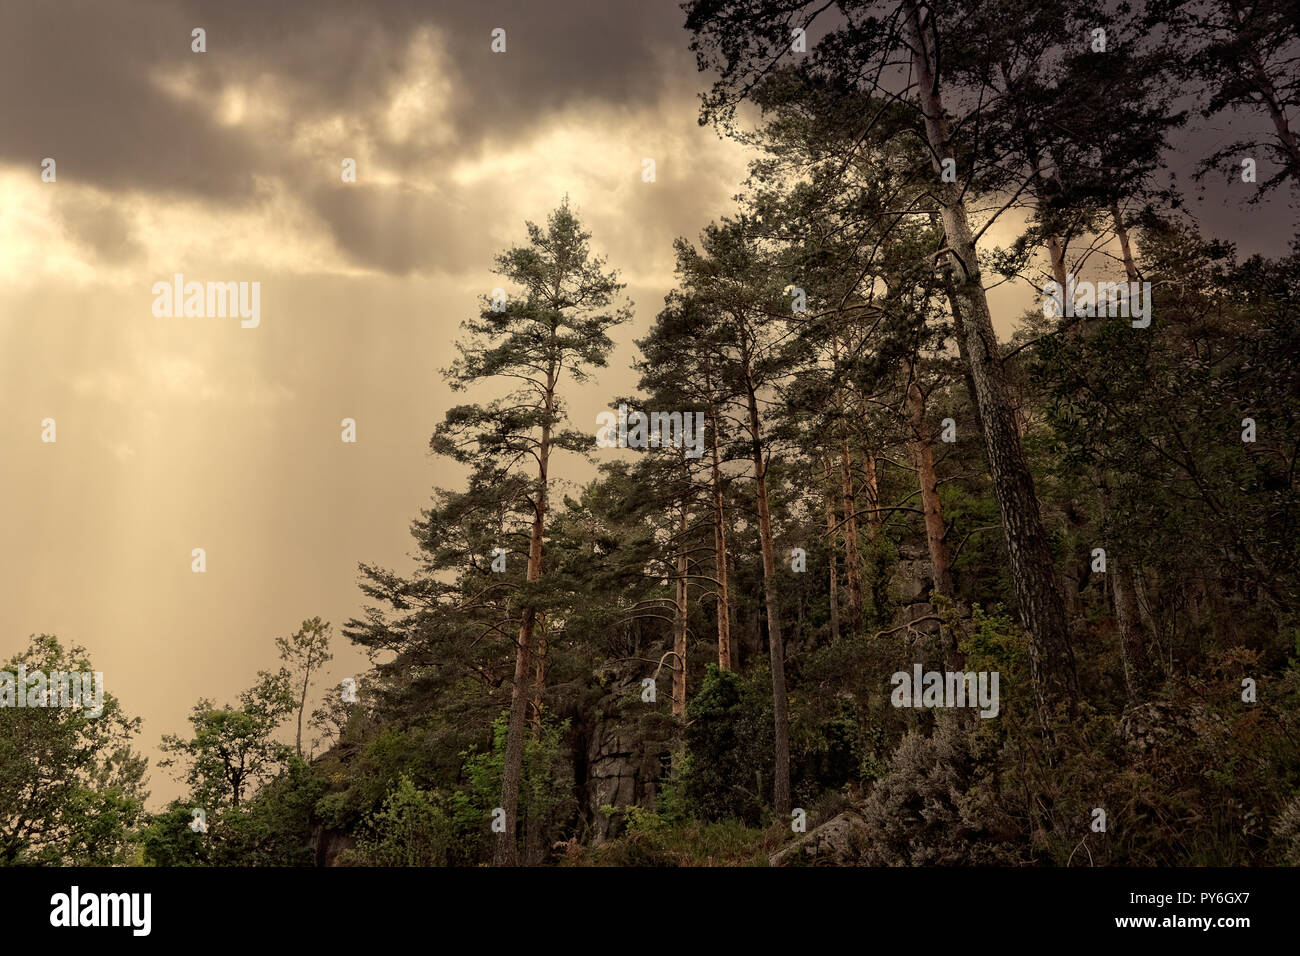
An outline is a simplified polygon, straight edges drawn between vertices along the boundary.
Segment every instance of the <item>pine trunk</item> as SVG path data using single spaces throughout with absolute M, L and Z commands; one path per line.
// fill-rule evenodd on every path
M 880 510 L 880 498 L 879 494 L 876 461 L 875 455 L 868 451 L 863 457 L 865 475 L 864 490 L 865 505 L 869 509 L 868 522 L 871 538 L 874 542 L 883 525 L 883 516 Z
M 840 638 L 839 598 L 838 571 L 836 553 L 836 517 L 833 494 L 828 488 L 824 502 L 827 527 L 827 542 L 829 573 L 829 603 L 830 623 L 832 640 L 838 642 Z M 824 458 L 828 487 L 831 483 L 833 473 L 831 458 Z
M 1112 202 L 1110 207 L 1115 233 L 1120 243 L 1123 262 L 1125 266 L 1127 278 L 1130 283 L 1139 282 L 1140 278 L 1133 256 L 1129 234 L 1119 207 L 1118 202 Z
M 537 616 L 536 608 L 530 605 L 523 608 L 517 649 L 504 759 L 501 806 L 505 819 L 505 831 L 499 834 L 494 853 L 494 866 L 514 866 L 517 862 L 516 830 L 519 794 L 522 781 L 523 745 L 529 690 L 529 675 L 532 638 Z M 542 560 L 544 525 L 547 507 L 548 469 L 551 438 L 551 420 L 554 410 L 556 376 L 553 363 L 548 371 L 545 399 L 546 416 L 543 425 L 538 457 L 539 473 L 530 538 L 529 557 L 526 574 L 527 583 L 535 582 L 540 576 Z
M 717 603 L 718 667 L 723 671 L 732 670 L 732 656 L 730 626 L 730 608 L 728 586 L 726 521 L 718 439 L 718 423 L 716 410 L 711 410 L 712 452 L 712 478 L 715 549 L 715 568 Z
M 908 388 L 908 401 L 912 427 L 915 437 L 913 443 L 913 456 L 918 476 L 934 590 L 948 599 L 954 598 L 954 588 L 942 509 L 937 489 L 938 484 L 930 433 L 926 423 L 924 397 L 914 379 Z
M 752 444 L 764 579 L 774 708 L 774 757 L 773 804 L 778 816 L 787 817 L 791 809 L 789 754 L 789 733 L 788 700 L 785 677 L 784 652 L 777 593 L 777 576 L 759 415 L 756 396 L 752 382 L 747 382 L 749 420 Z
M 852 476 L 848 439 L 848 429 L 844 399 L 841 394 L 839 402 L 841 436 L 840 451 L 841 493 L 843 509 L 843 529 L 845 546 L 847 586 L 849 603 L 849 631 L 854 634 L 860 625 L 862 614 L 862 591 L 857 529 L 856 504 Z M 834 364 L 839 367 L 839 340 L 834 338 Z
M 672 689 L 672 714 L 684 719 L 686 710 L 686 664 L 687 642 L 687 590 L 688 556 L 686 552 L 686 534 L 689 520 L 687 510 L 683 507 L 680 514 L 679 531 L 680 550 L 677 559 L 677 573 L 675 594 L 674 645 L 674 659 Z
M 856 633 L 862 618 L 862 593 L 859 546 L 857 533 L 856 504 L 851 472 L 851 463 L 847 438 L 841 440 L 840 472 L 841 476 L 841 491 L 844 517 L 843 526 L 845 546 L 847 583 L 849 602 L 849 631 Z
M 1078 690 L 1064 607 L 1028 464 L 1022 448 L 1006 386 L 986 295 L 982 284 L 973 236 L 959 184 L 938 182 L 935 188 L 949 249 L 957 261 L 953 287 L 962 310 L 972 376 L 983 421 L 986 452 L 1002 522 L 1021 620 L 1028 634 L 1030 664 L 1040 725 L 1046 730 L 1056 709 L 1063 706 L 1072 713 Z M 935 171 L 942 170 L 942 159 L 951 155 L 949 135 L 937 78 L 932 67 L 933 29 L 928 38 L 922 29 L 915 0 L 903 0 L 913 52 L 914 73 Z
M 1127 557 L 1119 555 L 1111 542 L 1107 542 L 1107 568 L 1112 587 L 1117 628 L 1120 636 L 1128 695 L 1132 701 L 1142 701 L 1154 677 L 1147 647 L 1147 640 L 1137 602 L 1132 574 Z M 1117 202 L 1112 202 L 1110 210 L 1116 235 L 1119 240 L 1127 278 L 1130 283 L 1139 282 L 1139 275 L 1133 255 L 1129 235 Z M 1103 517 L 1113 509 L 1109 492 L 1104 490 L 1102 501 Z
M 536 632 L 534 677 L 530 707 L 531 712 L 530 721 L 534 740 L 540 738 L 542 724 L 543 702 L 547 669 L 547 618 L 540 612 L 537 616 Z

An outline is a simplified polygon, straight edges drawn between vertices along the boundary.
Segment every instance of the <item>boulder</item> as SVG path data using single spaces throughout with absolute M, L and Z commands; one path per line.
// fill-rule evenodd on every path
M 1117 729 L 1118 735 L 1127 749 L 1135 755 L 1155 754 L 1185 746 L 1189 741 L 1198 740 L 1212 746 L 1228 731 L 1225 722 L 1202 702 L 1194 700 L 1181 701 L 1155 700 L 1130 707 L 1123 712 Z
M 846 810 L 800 837 L 794 842 L 769 857 L 770 866 L 846 866 L 859 865 L 866 851 L 869 833 L 865 820 L 855 810 Z
M 891 583 L 898 588 L 899 602 L 905 605 L 921 601 L 931 588 L 931 567 L 928 559 L 916 558 L 900 560 L 895 567 Z

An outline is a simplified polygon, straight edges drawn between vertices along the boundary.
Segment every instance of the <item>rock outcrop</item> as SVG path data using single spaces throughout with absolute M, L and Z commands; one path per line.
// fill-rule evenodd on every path
M 855 810 L 845 810 L 830 820 L 818 826 L 768 858 L 770 866 L 845 866 L 858 865 L 866 852 L 869 832 L 867 822 Z
M 654 809 L 660 776 L 671 748 L 676 724 L 671 715 L 671 702 L 666 696 L 653 703 L 642 701 L 641 679 L 646 676 L 643 667 L 623 665 L 617 668 L 606 668 L 596 675 L 605 692 L 592 710 L 585 748 L 585 778 L 582 782 L 584 815 L 591 825 L 591 841 L 594 846 L 618 836 L 622 826 L 622 814 L 605 812 L 608 807 L 619 809 L 632 806 Z M 659 678 L 662 687 L 667 676 L 666 671 Z
M 1199 701 L 1181 701 L 1155 700 L 1132 706 L 1124 711 L 1117 729 L 1120 738 L 1132 755 L 1143 756 L 1181 749 L 1188 741 L 1199 740 L 1212 747 L 1228 730 L 1226 723 L 1207 706 Z

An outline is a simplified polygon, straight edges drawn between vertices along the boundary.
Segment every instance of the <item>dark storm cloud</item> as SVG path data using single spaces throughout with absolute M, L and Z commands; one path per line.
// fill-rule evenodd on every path
M 692 67 L 675 2 L 590 4 L 584 0 L 465 3 L 396 2 L 359 4 L 349 0 L 297 3 L 232 0 L 184 3 L 131 0 L 116 3 L 20 1 L 4 3 L 0 43 L 0 163 L 37 168 L 45 155 L 57 158 L 60 181 L 120 190 L 190 196 L 232 207 L 259 202 L 258 177 L 300 196 L 329 226 L 339 247 L 360 264 L 393 272 L 464 266 L 465 247 L 433 224 L 455 216 L 447 201 L 395 185 L 355 189 L 352 195 L 319 187 L 321 164 L 307 170 L 287 146 L 292 129 L 270 130 L 259 124 L 225 125 L 198 102 L 177 100 L 156 82 L 158 76 L 182 76 L 208 97 L 234 83 L 252 95 L 270 89 L 295 124 L 338 115 L 380 154 L 384 168 L 397 171 L 475 160 L 496 143 L 520 142 L 547 125 L 558 112 L 589 102 L 594 108 L 653 109 L 662 94 L 662 51 L 671 50 L 686 70 Z M 393 86 L 404 74 L 412 38 L 431 26 L 442 42 L 436 70 L 451 90 L 438 134 L 418 128 L 395 140 L 385 122 Z M 68 221 L 70 230 L 104 257 L 127 254 L 111 250 L 121 226 L 99 210 Z M 206 29 L 207 53 L 192 53 L 190 31 L 198 25 Z M 507 53 L 491 53 L 491 30 L 507 30 Z M 684 97 L 680 108 L 689 116 L 696 104 Z
M 189 54 L 188 43 L 179 45 L 173 17 L 150 15 L 148 6 L 137 3 L 116 4 L 17 2 L 0 7 L 0 124 L 0 161 L 34 167 L 47 155 L 56 158 L 61 181 L 83 181 L 112 188 L 135 187 L 156 190 L 184 190 L 216 196 L 237 195 L 250 187 L 252 149 L 249 144 L 227 135 L 206 118 L 166 98 L 148 79 L 148 72 L 159 64 Z
M 222 199 L 247 193 L 251 174 L 276 170 L 275 143 L 254 142 L 249 131 L 221 126 L 214 117 L 172 99 L 148 79 L 153 71 L 195 70 L 200 88 L 215 89 L 231 82 L 270 81 L 287 100 L 296 120 L 343 112 L 371 127 L 382 114 L 389 83 L 401 74 L 409 39 L 423 26 L 434 26 L 446 41 L 445 69 L 452 81 L 455 142 L 440 147 L 447 157 L 471 157 L 487 135 L 524 136 L 558 110 L 584 101 L 637 107 L 653 104 L 660 90 L 655 50 L 673 46 L 688 65 L 680 13 L 673 3 L 592 4 L 585 2 L 457 3 L 400 2 L 362 5 L 341 0 L 298 4 L 255 2 L 186 3 L 117 2 L 6 2 L 0 39 L 0 114 L 5 118 L 0 158 L 8 163 L 32 164 L 49 154 L 79 180 L 115 187 L 185 191 Z M 509 52 L 496 56 L 489 51 L 491 29 L 506 28 Z M 403 157 L 403 147 L 391 143 L 386 162 L 428 162 L 427 151 Z M 207 54 L 190 51 L 190 30 L 197 25 L 207 30 Z
M 483 267 L 486 258 L 481 246 L 486 223 L 499 216 L 511 217 L 506 209 L 497 209 L 493 196 L 478 189 L 471 209 L 463 201 L 451 201 L 446 197 L 401 186 L 375 187 L 359 183 L 345 188 L 324 187 L 314 190 L 308 198 L 315 212 L 328 224 L 341 250 L 358 264 L 395 273 L 457 273 Z

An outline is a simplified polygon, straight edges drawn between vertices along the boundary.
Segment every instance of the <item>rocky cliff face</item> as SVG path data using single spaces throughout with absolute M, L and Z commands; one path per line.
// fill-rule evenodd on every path
M 894 621 L 895 626 L 920 621 L 908 634 L 932 635 L 938 633 L 939 622 L 920 620 L 936 614 L 936 609 L 927 599 L 932 587 L 932 567 L 925 545 L 905 542 L 899 548 L 899 560 L 895 566 L 890 580 L 891 592 L 897 592 L 899 604 Z
M 672 747 L 677 725 L 670 713 L 671 702 L 665 694 L 653 703 L 642 701 L 642 679 L 651 675 L 649 665 L 624 662 L 601 670 L 596 676 L 605 691 L 592 711 L 585 747 L 585 780 L 581 780 L 583 811 L 591 826 L 591 842 L 595 845 L 617 836 L 622 827 L 622 814 L 603 812 L 606 807 L 618 809 L 635 806 L 653 810 L 661 775 Z M 658 687 L 662 689 L 671 684 L 667 670 L 660 672 Z
M 897 589 L 899 603 L 904 606 L 922 602 L 930 591 L 932 574 L 931 563 L 925 546 L 905 541 L 899 548 L 899 559 L 894 568 L 890 586 Z
M 320 867 L 335 866 L 338 857 L 343 851 L 355 848 L 357 841 L 355 837 L 351 834 L 330 830 L 322 826 L 313 827 L 312 844 L 315 851 L 315 866 Z

